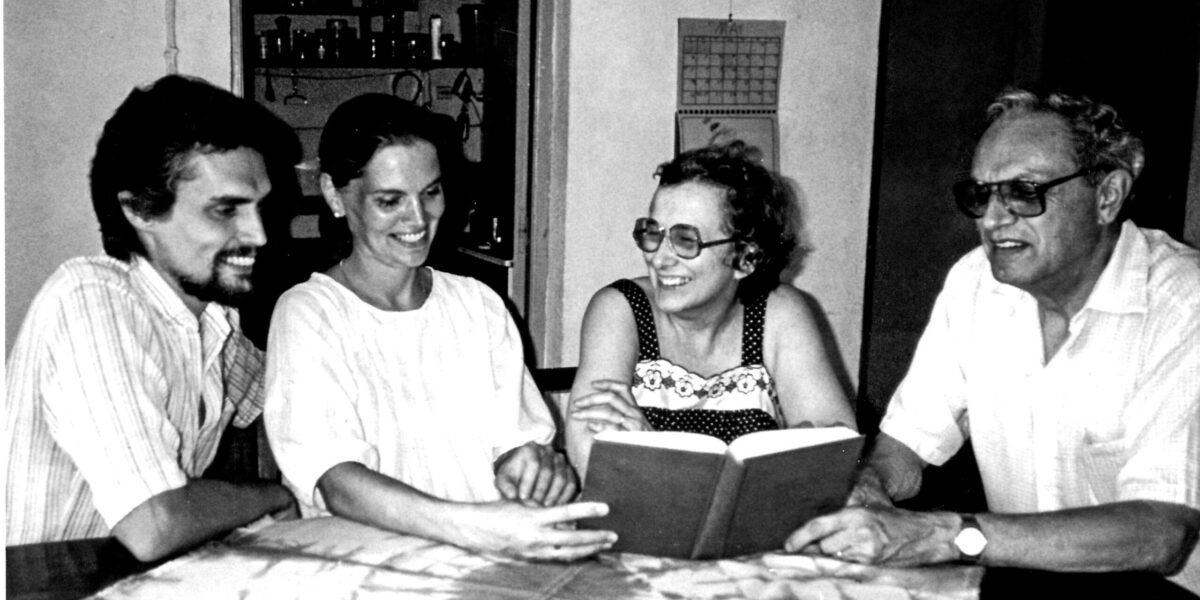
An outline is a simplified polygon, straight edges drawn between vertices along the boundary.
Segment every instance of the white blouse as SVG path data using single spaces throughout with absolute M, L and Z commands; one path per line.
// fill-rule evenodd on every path
M 371 306 L 331 278 L 319 273 L 283 294 L 274 311 L 268 340 L 265 419 L 271 446 L 288 487 L 296 494 L 305 517 L 328 514 L 316 484 L 325 471 L 342 462 L 357 462 L 432 495 L 453 501 L 480 502 L 500 499 L 494 484 L 493 462 L 501 453 L 528 442 L 549 443 L 555 432 L 552 416 L 524 364 L 521 338 L 500 297 L 478 281 L 433 270 L 431 294 L 422 307 L 409 311 L 386 311 Z

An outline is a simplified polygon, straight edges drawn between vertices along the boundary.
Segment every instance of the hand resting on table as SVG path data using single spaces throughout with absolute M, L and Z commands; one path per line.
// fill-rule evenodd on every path
M 532 560 L 576 560 L 610 548 L 617 539 L 612 531 L 572 530 L 575 520 L 605 516 L 609 511 L 605 503 L 588 502 L 546 507 L 532 506 L 508 500 L 475 503 L 449 501 L 432 496 L 395 479 L 371 470 L 357 462 L 344 462 L 330 469 L 317 483 L 331 514 L 400 533 L 432 539 L 479 552 Z
M 532 506 L 555 506 L 568 503 L 578 492 L 578 479 L 563 454 L 548 446 L 531 442 L 508 451 L 495 460 L 495 486 L 504 499 Z

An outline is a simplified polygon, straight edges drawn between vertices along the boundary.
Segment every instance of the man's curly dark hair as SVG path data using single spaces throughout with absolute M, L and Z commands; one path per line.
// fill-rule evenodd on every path
M 168 74 L 146 87 L 134 88 L 107 122 L 98 141 L 90 172 L 90 185 L 93 204 L 100 226 L 103 249 L 112 257 L 128 262 L 133 255 L 146 256 L 146 250 L 124 213 L 120 194 L 129 193 L 128 208 L 145 219 L 162 218 L 171 213 L 179 184 L 195 176 L 190 167 L 192 156 L 231 151 L 240 148 L 254 149 L 262 156 L 274 187 L 272 195 L 287 187 L 284 182 L 295 177 L 293 167 L 301 158 L 300 143 L 289 126 L 265 108 L 248 99 L 240 98 L 199 78 Z

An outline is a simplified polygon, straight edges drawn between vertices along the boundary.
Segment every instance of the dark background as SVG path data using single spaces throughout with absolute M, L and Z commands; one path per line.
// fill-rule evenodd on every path
M 868 244 L 867 296 L 858 404 L 860 428 L 874 433 L 889 398 L 905 372 L 947 271 L 958 258 L 979 243 L 973 224 L 954 209 L 949 191 L 951 184 L 969 172 L 971 152 L 982 129 L 983 111 L 991 97 L 1008 85 L 1038 83 L 1081 91 L 1111 105 L 1146 141 L 1146 167 L 1135 188 L 1128 215 L 1140 226 L 1162 229 L 1182 240 L 1197 88 L 1200 3 L 1194 0 L 1135 2 L 1094 0 L 883 0 L 871 223 Z M 944 467 L 928 470 L 920 506 L 972 509 L 983 504 L 970 447 Z

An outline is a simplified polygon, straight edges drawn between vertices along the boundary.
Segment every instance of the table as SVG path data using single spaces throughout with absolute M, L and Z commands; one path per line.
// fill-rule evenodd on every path
M 574 563 L 529 563 L 474 554 L 455 547 L 374 529 L 334 517 L 273 523 L 247 528 L 156 566 L 139 563 L 112 539 L 8 547 L 8 598 L 78 598 L 94 592 L 96 598 L 115 599 L 163 598 L 361 598 L 464 598 L 597 600 L 656 598 L 938 599 L 1009 598 L 1196 598 L 1158 576 L 1143 574 L 1071 575 L 1015 569 L 987 569 L 965 566 L 907 569 L 867 567 L 829 559 L 770 553 L 728 560 L 692 561 L 613 553 Z
M 81 598 L 129 575 L 143 572 L 155 567 L 156 563 L 141 563 L 114 538 L 97 538 L 6 547 L 6 597 L 10 599 L 37 600 L 52 600 Z
M 575 563 L 531 563 L 475 554 L 456 547 L 388 532 L 331 517 L 275 523 L 262 528 L 245 530 L 154 569 L 119 582 L 97 594 L 105 599 L 176 598 L 430 598 L 460 598 L 600 600 L 674 598 L 914 598 L 913 590 L 921 590 L 923 598 L 956 600 L 976 597 L 982 569 L 968 567 L 892 570 L 853 565 L 830 559 L 780 555 L 764 555 L 735 560 L 693 561 L 614 553 Z

